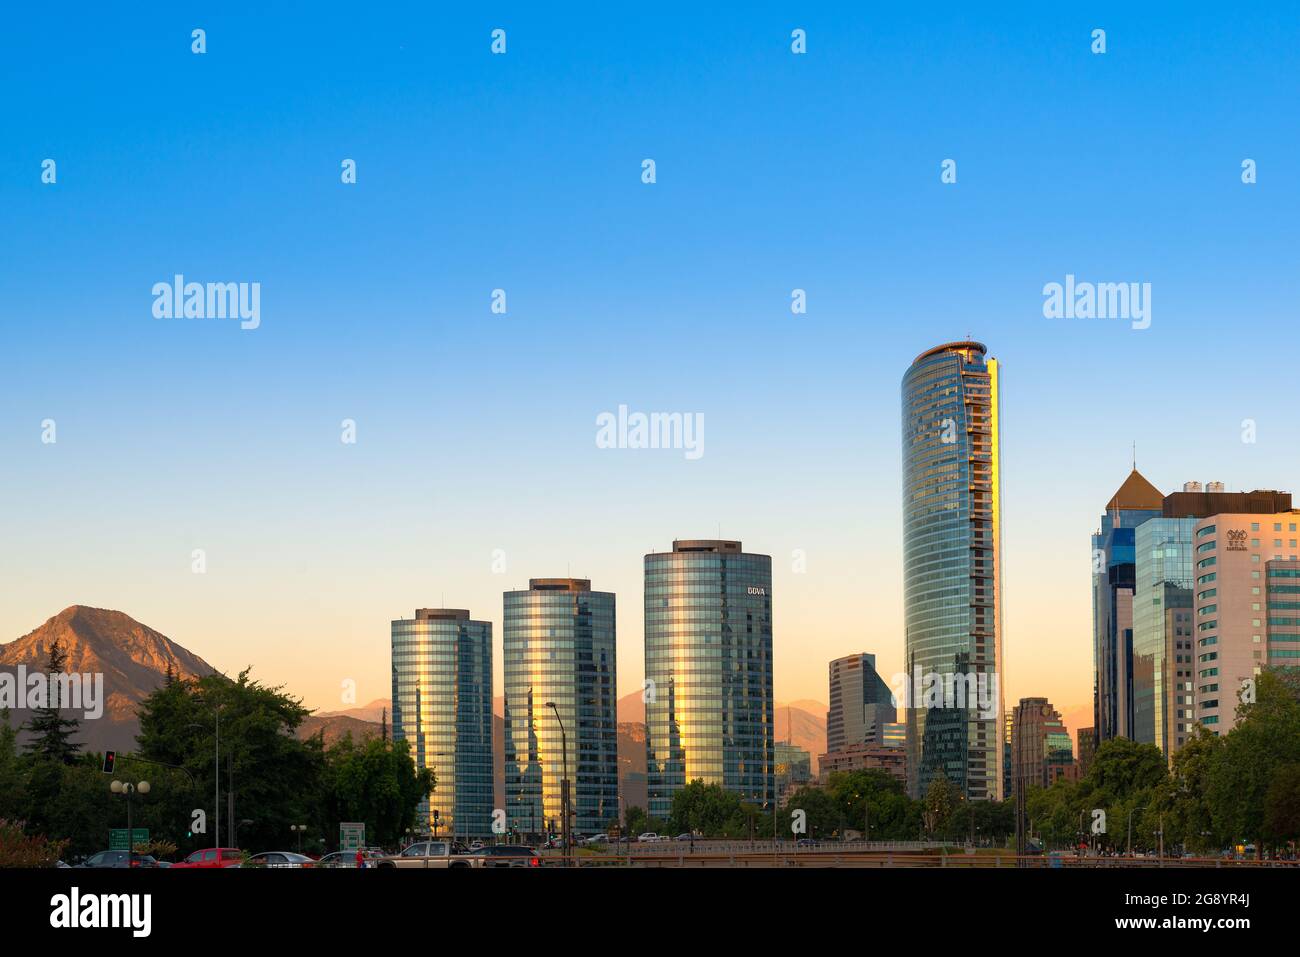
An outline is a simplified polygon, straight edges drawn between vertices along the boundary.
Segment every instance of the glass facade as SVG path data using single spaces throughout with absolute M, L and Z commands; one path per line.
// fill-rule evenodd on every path
M 675 792 L 696 778 L 734 792 L 745 801 L 768 807 L 775 798 L 771 594 L 771 557 L 744 553 L 738 541 L 677 541 L 672 552 L 645 555 L 645 655 L 648 791 L 650 816 L 667 818 Z
M 505 793 L 508 828 L 520 835 L 558 834 L 562 828 L 561 790 L 567 764 L 574 835 L 601 833 L 619 819 L 616 703 L 615 594 L 592 591 L 588 579 L 531 579 L 529 590 L 504 593 Z
M 1266 565 L 1268 625 L 1267 630 L 1268 662 L 1271 667 L 1289 669 L 1300 668 L 1300 561 L 1289 558 L 1269 560 Z M 1288 539 L 1288 546 L 1292 548 L 1295 539 Z M 1294 536 L 1294 531 L 1287 532 Z
M 1196 518 L 1150 518 L 1135 530 L 1132 658 L 1133 740 L 1158 746 L 1168 759 L 1184 744 L 1194 719 L 1195 659 L 1193 645 L 1193 536 Z
M 980 683 L 995 699 L 991 708 L 928 706 L 916 698 L 920 690 L 913 679 L 911 700 L 905 702 L 909 792 L 918 798 L 936 775 L 942 774 L 971 799 L 998 799 L 1003 783 L 1002 693 L 999 677 L 1001 646 L 1001 494 L 999 428 L 999 365 L 978 342 L 957 342 L 931 349 L 916 359 L 902 381 L 905 662 L 909 677 L 936 675 L 950 682 L 955 675 Z
M 1133 661 L 1133 628 L 1135 560 L 1135 530 L 1146 521 L 1162 516 L 1163 495 L 1134 469 L 1107 505 L 1098 530 L 1091 536 L 1092 562 L 1094 643 L 1094 723 L 1100 743 L 1115 737 L 1132 738 L 1134 734 Z
M 864 653 L 833 660 L 829 665 L 829 709 L 827 713 L 826 735 L 828 752 L 839 751 L 856 744 L 882 744 L 887 725 L 896 722 L 897 714 L 891 690 L 877 672 L 875 655 Z
M 469 619 L 469 611 L 454 609 L 418 609 L 413 620 L 392 620 L 392 738 L 409 742 L 416 765 L 433 769 L 437 778 L 434 794 L 419 806 L 417 829 L 463 838 L 490 836 L 493 805 L 492 677 L 492 623 Z

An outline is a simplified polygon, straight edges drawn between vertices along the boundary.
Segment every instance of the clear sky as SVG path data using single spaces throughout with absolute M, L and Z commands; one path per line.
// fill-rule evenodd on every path
M 221 667 L 288 684 L 314 708 L 339 708 L 341 682 L 356 680 L 358 703 L 389 694 L 389 621 L 422 606 L 468 607 L 500 627 L 502 590 L 569 573 L 619 595 L 619 690 L 641 686 L 642 555 L 681 538 L 726 536 L 773 557 L 777 698 L 825 700 L 827 659 L 872 650 L 887 676 L 902 666 L 899 379 L 924 348 L 970 334 L 1004 363 L 1005 628 L 1007 699 L 1042 693 L 1067 711 L 1091 703 L 1089 535 L 1131 461 L 1166 492 L 1188 479 L 1225 481 L 1229 488 L 1300 487 L 1300 432 L 1294 411 L 1300 222 L 1300 14 L 1218 5 L 1024 5 L 992 13 L 933 3 L 911 12 L 849 4 L 577 6 L 495 5 L 481 13 L 415 3 L 267 8 L 145 3 L 83 12 L 29 6 L 5 14 L 0 165 L 0 639 L 11 641 L 73 602 L 123 610 Z M 197 281 L 261 282 L 261 325 L 153 318 L 151 287 L 179 273 Z M 703 414 L 705 453 L 596 448 L 596 416 L 618 408 Z M 1044 318 L 1042 287 L 1065 278 L 1152 284 L 1152 322 Z M 790 312 L 792 289 L 807 290 L 807 314 Z M 492 29 L 506 29 L 507 53 L 490 53 Z M 790 52 L 793 29 L 807 30 L 807 54 Z M 191 53 L 192 29 L 207 30 L 207 53 Z M 1241 183 L 1242 160 L 1257 161 L 1258 183 Z M 356 420 L 357 443 L 340 441 L 342 419 Z M 357 183 L 340 182 L 342 160 L 356 160 Z M 193 549 L 206 550 L 207 574 L 191 573 Z M 943 160 L 957 161 L 957 183 L 940 182 Z M 1091 53 L 1093 29 L 1106 29 L 1106 53 Z M 489 309 L 496 288 L 507 291 L 507 314 Z M 57 161 L 57 182 L 41 183 L 44 159 Z M 44 419 L 55 420 L 57 443 L 41 442 Z M 641 182 L 645 158 L 656 162 L 657 183 Z M 1255 420 L 1256 442 L 1242 442 L 1242 420 Z

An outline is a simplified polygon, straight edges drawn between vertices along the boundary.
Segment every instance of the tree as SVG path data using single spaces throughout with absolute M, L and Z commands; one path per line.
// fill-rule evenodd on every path
M 72 740 L 79 728 L 78 720 L 62 717 L 58 677 L 63 674 L 67 657 L 60 640 L 56 638 L 50 645 L 46 674 L 49 690 L 45 706 L 34 709 L 32 717 L 24 728 L 34 736 L 27 742 L 25 753 L 47 760 L 70 764 L 76 761 L 81 746 Z
M 1264 804 L 1264 837 L 1275 845 L 1300 840 L 1300 764 L 1292 764 L 1279 770 L 1266 793 Z
M 436 781 L 432 769 L 417 769 L 406 741 L 393 741 L 372 737 L 357 745 L 349 732 L 325 752 L 325 771 L 322 781 L 325 821 L 365 821 L 367 840 L 382 845 L 396 845 L 414 824 L 419 802 L 434 792 Z
M 960 791 L 941 774 L 931 779 L 927 789 L 924 802 L 923 821 L 928 834 L 933 835 L 945 832 L 951 820 L 957 804 L 961 798 Z

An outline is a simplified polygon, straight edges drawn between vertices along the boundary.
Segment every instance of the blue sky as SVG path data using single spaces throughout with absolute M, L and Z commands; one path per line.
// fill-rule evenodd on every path
M 249 664 L 328 709 L 349 677 L 363 700 L 387 694 L 388 620 L 425 605 L 463 606 L 500 623 L 501 590 L 569 571 L 619 594 L 620 688 L 641 683 L 641 555 L 680 539 L 721 533 L 774 556 L 778 698 L 825 698 L 825 660 L 864 649 L 891 671 L 902 662 L 898 380 L 925 347 L 971 334 L 1002 359 L 1008 696 L 1046 694 L 1065 709 L 1091 700 L 1087 537 L 1138 446 L 1139 467 L 1161 488 L 1218 478 L 1231 488 L 1298 487 L 1300 436 L 1293 412 L 1300 191 L 1300 14 L 1196 5 L 1018 5 L 993 14 L 937 4 L 909 13 L 844 4 L 643 7 L 496 5 L 470 14 L 421 5 L 157 5 L 10 12 L 0 42 L 6 119 L 0 131 L 0 493 L 0 640 L 14 639 L 73 602 L 121 608 L 225 669 Z M 152 318 L 150 288 L 178 272 L 193 280 L 261 282 L 262 327 Z M 1153 326 L 1139 332 L 1120 320 L 1045 320 L 1041 288 L 1065 277 L 1153 284 Z M 595 416 L 618 408 L 703 413 L 706 455 L 595 448 Z M 808 314 L 790 314 L 791 289 L 807 289 Z M 208 574 L 190 574 L 191 549 L 207 550 Z M 507 290 L 508 314 L 489 312 L 492 289 Z M 790 53 L 792 29 L 807 30 L 808 54 Z M 358 183 L 339 183 L 342 159 L 357 161 Z M 490 32 L 507 30 L 507 54 L 491 55 Z M 189 52 L 193 28 L 207 30 L 207 54 Z M 342 419 L 357 421 L 357 444 L 339 442 Z M 1241 184 L 1244 158 L 1258 162 L 1258 184 Z M 43 159 L 57 160 L 58 183 L 41 184 Z M 57 421 L 58 443 L 40 443 L 43 419 Z M 1090 52 L 1092 29 L 1106 29 L 1107 53 Z M 939 182 L 946 158 L 957 160 L 957 184 Z M 807 553 L 807 574 L 790 572 L 793 549 Z M 640 182 L 644 158 L 656 160 L 657 183 Z M 508 572 L 491 571 L 491 549 L 504 549 Z M 1258 441 L 1240 441 L 1244 418 L 1257 421 Z

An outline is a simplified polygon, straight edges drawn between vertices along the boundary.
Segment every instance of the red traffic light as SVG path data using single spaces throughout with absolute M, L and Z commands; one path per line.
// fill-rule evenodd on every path
M 103 772 L 111 774 L 114 770 L 116 756 L 116 752 L 109 750 L 104 753 Z

